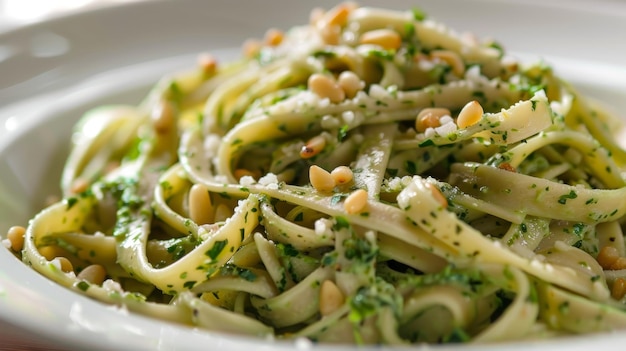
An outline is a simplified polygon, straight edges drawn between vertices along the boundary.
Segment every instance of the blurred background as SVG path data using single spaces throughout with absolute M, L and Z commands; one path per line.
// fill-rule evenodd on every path
M 144 0 L 0 0 L 0 31 L 6 30 L 18 25 L 25 24 L 38 21 L 51 16 L 55 16 L 65 12 L 73 12 L 98 7 L 114 5 L 118 3 L 142 1 Z

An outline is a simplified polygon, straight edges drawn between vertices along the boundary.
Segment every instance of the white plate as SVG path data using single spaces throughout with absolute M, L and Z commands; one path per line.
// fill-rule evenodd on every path
M 137 103 L 146 91 L 161 75 L 194 64 L 197 52 L 210 50 L 223 59 L 237 55 L 240 42 L 249 37 L 261 37 L 268 27 L 287 28 L 307 21 L 312 2 L 281 0 L 253 2 L 242 0 L 177 0 L 140 2 L 61 17 L 0 34 L 0 234 L 12 225 L 26 223 L 50 193 L 56 190 L 71 125 L 88 108 L 107 102 Z M 427 11 L 430 16 L 458 30 L 494 37 L 510 51 L 530 59 L 543 58 L 586 93 L 605 101 L 617 111 L 626 111 L 626 43 L 619 38 L 626 30 L 626 4 L 618 1 L 498 1 L 426 0 L 411 2 L 395 0 L 384 2 L 385 7 L 408 10 L 413 3 Z M 72 349 L 130 349 L 171 350 L 216 349 L 227 351 L 252 349 L 261 350 L 292 349 L 294 345 L 261 341 L 200 331 L 126 313 L 76 294 L 49 281 L 21 263 L 6 250 L 0 250 L 0 321 L 6 321 Z M 626 335 L 612 334 L 493 346 L 501 350 L 545 349 L 548 345 L 555 350 L 620 349 L 626 342 Z M 489 350 L 493 347 L 462 346 L 464 350 Z M 314 5 L 331 8 L 333 1 L 319 1 Z M 444 346 L 441 350 L 459 350 L 454 346 Z

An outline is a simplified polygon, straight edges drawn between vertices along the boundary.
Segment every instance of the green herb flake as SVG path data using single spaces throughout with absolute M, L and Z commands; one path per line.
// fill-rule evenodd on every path
M 65 201 L 67 205 L 66 210 L 68 210 L 72 208 L 78 201 L 79 200 L 75 197 L 69 197 L 71 198 L 67 198 Z
M 570 193 L 563 195 L 560 196 L 558 202 L 560 204 L 566 204 L 567 200 L 569 199 L 573 199 L 577 198 L 577 193 L 573 190 L 571 190 Z
M 412 10 L 413 19 L 416 21 L 420 22 L 425 20 L 427 17 L 427 16 L 426 12 L 421 9 L 417 7 L 414 7 Z
M 214 244 L 205 254 L 213 260 L 215 261 L 219 255 L 221 253 L 228 243 L 228 239 L 224 239 L 226 240 L 216 241 Z
M 87 282 L 85 281 L 81 281 L 76 284 L 76 287 L 82 291 L 86 291 L 90 288 L 90 284 Z

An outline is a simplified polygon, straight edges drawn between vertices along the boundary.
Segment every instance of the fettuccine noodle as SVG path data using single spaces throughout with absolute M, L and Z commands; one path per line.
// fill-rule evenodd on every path
M 617 330 L 626 327 L 626 256 L 622 224 L 626 214 L 625 152 L 615 140 L 620 121 L 555 75 L 547 63 L 522 63 L 508 56 L 497 43 L 456 32 L 418 11 L 395 11 L 343 3 L 329 10 L 313 10 L 311 22 L 285 31 L 269 30 L 262 40 L 246 42 L 241 60 L 225 64 L 206 54 L 194 70 L 165 77 L 138 106 L 104 106 L 88 112 L 77 125 L 61 180 L 63 199 L 39 212 L 25 228 L 12 227 L 6 245 L 41 274 L 79 293 L 153 317 L 214 331 L 280 339 L 306 338 L 319 343 L 393 344 L 466 342 L 483 343 Z

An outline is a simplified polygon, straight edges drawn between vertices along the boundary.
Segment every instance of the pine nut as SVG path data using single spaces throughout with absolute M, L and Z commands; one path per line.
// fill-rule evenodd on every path
M 448 203 L 446 198 L 438 188 L 438 187 L 430 183 L 427 183 L 427 185 L 430 189 L 433 197 L 436 201 L 440 203 L 440 204 L 443 208 L 447 208 L 448 207 Z
M 444 116 L 451 116 L 450 110 L 446 108 L 426 108 L 421 110 L 417 116 L 415 126 L 416 131 L 422 133 L 428 128 L 435 128 L 441 126 L 440 118 Z
M 341 88 L 334 80 L 327 76 L 322 74 L 314 73 L 309 77 L 308 82 L 308 86 L 310 90 L 322 98 L 328 98 L 331 102 L 336 103 L 343 101 L 345 98 L 345 92 Z
M 338 83 L 339 85 L 345 93 L 346 97 L 352 98 L 356 95 L 358 91 L 362 90 L 364 88 L 365 84 L 358 75 L 351 71 L 343 71 L 338 78 Z
M 475 99 L 466 104 L 461 110 L 457 118 L 456 122 L 459 128 L 466 128 L 471 126 L 477 123 L 481 119 L 484 112 L 482 106 Z
M 341 307 L 345 302 L 345 296 L 333 281 L 329 280 L 326 280 L 322 282 L 320 289 L 319 304 L 320 312 L 322 316 L 326 316 L 332 313 Z
M 345 200 L 344 207 L 345 211 L 349 214 L 356 214 L 362 212 L 366 207 L 368 203 L 368 193 L 363 189 L 358 189 L 350 194 Z
M 352 181 L 353 179 L 353 172 L 349 167 L 345 166 L 339 166 L 334 169 L 330 173 L 336 184 L 341 185 L 346 184 Z
M 600 266 L 604 269 L 608 269 L 618 260 L 619 256 L 619 251 L 615 248 L 611 246 L 604 246 L 599 252 L 596 258 Z
M 609 268 L 611 270 L 621 270 L 626 269 L 626 257 L 620 257 L 614 262 L 613 262 Z
M 250 59 L 255 57 L 261 50 L 262 46 L 261 42 L 255 39 L 249 39 L 243 42 L 242 49 L 243 56 Z
M 174 107 L 172 103 L 168 101 L 161 101 L 155 105 L 151 112 L 151 117 L 153 122 L 153 126 L 155 130 L 158 134 L 165 134 L 169 132 L 175 128 L 175 114 Z
M 21 226 L 13 226 L 8 229 L 7 234 L 7 238 L 11 245 L 11 249 L 16 252 L 22 251 L 24 244 L 24 236 L 27 229 Z
M 277 29 L 270 29 L 265 33 L 264 40 L 265 44 L 271 46 L 277 46 L 283 42 L 284 36 L 283 32 Z
M 499 170 L 500 169 L 507 170 L 505 171 L 514 172 L 515 174 L 516 170 L 515 167 L 513 167 L 510 163 L 506 162 L 504 162 L 498 165 Z
M 390 29 L 378 29 L 363 33 L 360 38 L 360 44 L 368 44 L 377 45 L 387 50 L 396 50 L 401 47 L 402 42 L 402 38 L 397 32 Z
M 329 172 L 320 167 L 316 165 L 312 165 L 309 169 L 309 179 L 312 185 L 317 191 L 322 192 L 331 192 L 335 186 L 335 182 Z
M 611 290 L 611 295 L 614 299 L 619 300 L 623 298 L 626 293 L 626 280 L 623 278 L 617 278 L 614 282 L 612 287 Z
M 324 42 L 329 45 L 338 45 L 340 41 L 341 35 L 341 27 L 338 25 L 327 25 L 319 29 L 320 36 Z
M 197 183 L 192 186 L 189 192 L 188 206 L 190 219 L 199 225 L 212 223 L 214 219 L 214 209 L 211 200 L 208 188 L 205 185 Z
M 106 277 L 106 271 L 104 267 L 98 264 L 93 264 L 84 268 L 77 276 L 78 279 L 86 281 L 92 284 L 101 285 L 104 281 Z
M 115 170 L 115 169 L 119 168 L 120 164 L 120 162 L 118 161 L 112 160 L 108 162 L 104 168 L 104 174 L 108 174 Z
M 198 56 L 198 65 L 201 69 L 204 74 L 207 75 L 211 75 L 215 73 L 217 69 L 217 61 L 214 56 L 208 53 L 203 53 Z
M 64 254 L 63 250 L 56 246 L 43 246 L 45 247 L 38 248 L 39 253 L 45 258 L 49 261 L 51 261 L 55 258 Z
M 430 57 L 438 59 L 443 61 L 451 67 L 452 73 L 458 77 L 462 77 L 465 72 L 465 65 L 461 57 L 456 53 L 452 51 L 446 50 L 435 50 L 430 52 Z
M 323 15 L 317 23 L 318 26 L 344 26 L 347 22 L 349 15 L 358 5 L 352 2 L 345 2 L 339 4 L 325 13 Z
M 56 257 L 51 261 L 57 263 L 59 268 L 63 271 L 63 272 L 68 273 L 73 271 L 73 267 L 72 263 L 65 257 L 61 256 L 60 257 Z
M 89 185 L 88 181 L 82 178 L 78 178 L 73 181 L 72 181 L 69 191 L 73 194 L 78 194 L 82 193 L 88 189 Z
M 326 139 L 321 135 L 317 135 L 307 141 L 305 145 L 301 148 L 300 154 L 301 158 L 307 159 L 317 155 L 322 151 L 326 145 Z

